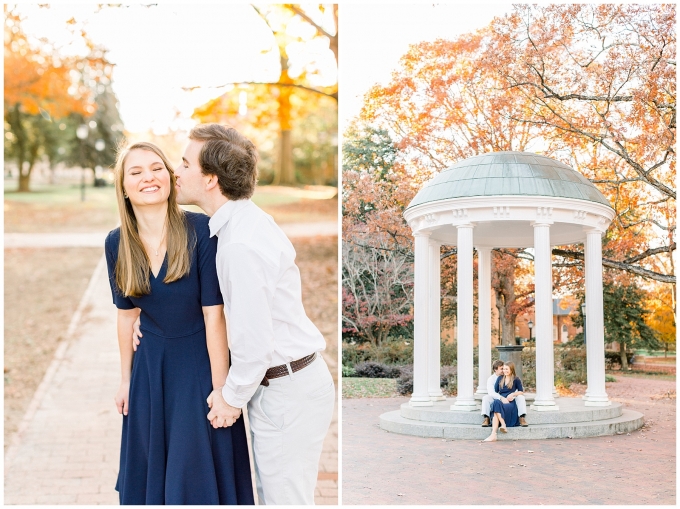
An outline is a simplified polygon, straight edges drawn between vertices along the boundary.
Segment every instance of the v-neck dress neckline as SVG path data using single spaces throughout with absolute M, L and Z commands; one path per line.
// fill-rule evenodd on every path
M 153 280 L 158 280 L 159 276 L 160 276 L 163 269 L 166 265 L 167 259 L 167 249 L 162 262 L 162 263 L 158 271 L 158 274 L 154 275 L 152 268 L 150 266 L 150 273 Z

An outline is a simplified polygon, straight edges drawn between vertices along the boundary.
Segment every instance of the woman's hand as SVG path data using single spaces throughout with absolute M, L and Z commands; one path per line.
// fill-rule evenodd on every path
M 119 389 L 114 398 L 118 412 L 126 416 L 128 415 L 128 403 L 130 383 L 129 382 L 121 382 Z
M 507 398 L 508 402 L 512 402 L 515 398 L 515 394 L 513 393 L 514 394 L 510 394 Z
M 509 403 L 509 400 L 507 398 L 503 397 L 501 397 L 501 399 L 502 403 L 506 403 L 505 404 Z

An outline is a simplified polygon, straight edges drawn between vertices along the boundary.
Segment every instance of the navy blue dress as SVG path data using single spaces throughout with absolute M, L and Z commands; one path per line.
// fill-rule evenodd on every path
M 494 399 L 492 405 L 492 412 L 496 413 L 500 413 L 506 423 L 506 427 L 515 427 L 520 425 L 516 399 L 508 403 L 502 403 L 502 401 Z M 501 386 L 501 382 L 504 380 L 504 376 L 500 376 L 496 381 L 495 386 L 495 391 L 503 397 L 505 397 L 518 390 L 523 392 L 523 387 L 520 379 L 516 377 L 514 379 L 511 387 Z
M 232 427 L 214 429 L 206 417 L 209 411 L 206 399 L 213 389 L 202 306 L 223 305 L 216 272 L 215 260 L 217 239 L 209 237 L 208 216 L 185 212 L 189 228 L 191 267 L 189 274 L 169 285 L 163 282 L 167 269 L 167 255 L 157 277 L 150 275 L 151 293 L 140 298 L 124 297 L 116 286 L 114 273 L 120 239 L 119 228 L 110 232 L 104 244 L 114 304 L 120 309 L 140 308 L 142 339 L 134 356 L 130 385 L 128 414 L 123 420 L 119 475 L 116 487 L 122 504 L 191 504 L 196 505 L 219 504 L 254 504 L 245 427 L 241 416 Z

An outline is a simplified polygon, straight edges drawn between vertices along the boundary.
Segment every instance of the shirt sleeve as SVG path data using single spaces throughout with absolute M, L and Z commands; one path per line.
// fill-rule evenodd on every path
M 246 405 L 260 384 L 271 362 L 274 346 L 274 338 L 272 318 L 272 309 L 277 267 L 274 267 L 253 249 L 243 244 L 231 244 L 226 253 L 219 253 L 217 260 L 219 267 L 218 274 L 225 301 L 229 302 L 228 319 L 228 333 L 232 363 L 222 394 L 226 402 L 233 407 L 241 408 Z
M 114 305 L 119 309 L 133 309 L 136 307 L 129 297 L 124 296 L 122 292 L 118 287 L 115 276 L 115 269 L 117 258 L 117 250 L 118 244 L 114 240 L 112 231 L 107 237 L 105 241 L 105 253 L 107 265 L 109 281 Z M 114 250 L 116 251 L 114 256 Z
M 497 391 L 496 387 L 496 383 L 498 379 L 497 377 L 495 381 L 490 377 L 487 382 L 487 391 L 490 396 L 494 399 L 500 399 L 500 396 Z
M 223 300 L 220 289 L 216 266 L 216 255 L 218 238 L 215 236 L 211 238 L 206 224 L 206 231 L 198 233 L 197 250 L 198 258 L 197 262 L 199 277 L 201 306 L 208 306 L 223 305 Z

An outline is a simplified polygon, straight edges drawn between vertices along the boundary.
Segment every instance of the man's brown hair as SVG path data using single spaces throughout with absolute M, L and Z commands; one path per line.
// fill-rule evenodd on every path
M 199 163 L 203 174 L 217 176 L 220 189 L 222 194 L 231 200 L 248 199 L 253 195 L 257 180 L 257 152 L 254 144 L 233 128 L 226 125 L 212 124 L 200 124 L 193 128 L 189 135 L 189 139 L 206 142 L 199 153 Z
M 499 367 L 500 367 L 504 365 L 504 362 L 501 360 L 497 360 L 493 363 L 492 368 L 494 373 Z

